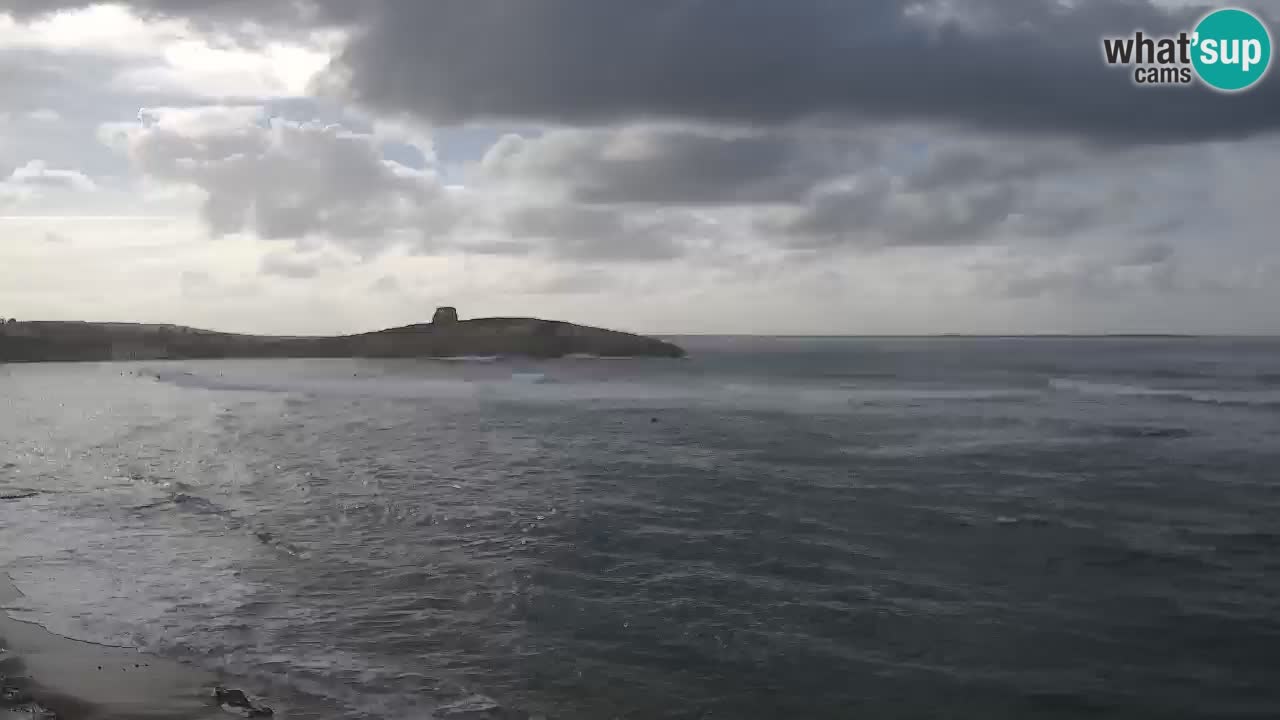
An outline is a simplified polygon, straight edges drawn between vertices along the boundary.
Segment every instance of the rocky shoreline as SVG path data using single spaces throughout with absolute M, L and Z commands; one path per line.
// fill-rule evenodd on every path
M 227 717 L 213 692 L 216 677 L 187 665 L 130 649 L 104 646 L 73 640 L 52 633 L 39 626 L 16 620 L 0 609 L 0 717 L 4 720 L 151 720 L 202 720 Z M 23 597 L 5 576 L 0 576 L 0 605 L 9 606 Z
M 331 713 L 320 708 L 286 707 L 279 714 L 266 703 L 240 690 L 225 686 L 219 676 L 184 663 L 129 648 L 102 645 L 65 638 L 34 624 L 13 619 L 5 610 L 19 604 L 23 595 L 0 570 L 0 720 L 226 720 L 233 717 L 248 718 L 292 717 L 302 720 L 330 717 Z M 547 720 L 544 716 L 506 708 L 486 696 L 465 693 L 434 706 L 430 716 L 448 720 Z

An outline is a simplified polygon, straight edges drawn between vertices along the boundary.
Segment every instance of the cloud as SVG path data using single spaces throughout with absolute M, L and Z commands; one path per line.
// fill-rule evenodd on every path
M 227 281 L 202 270 L 189 270 L 180 272 L 178 279 L 179 291 L 182 297 L 199 302 L 219 302 L 234 298 L 248 298 L 260 295 L 264 289 L 258 284 L 251 280 Z
M 136 0 L 52 17 L 45 10 L 88 6 L 88 1 L 0 0 L 20 18 L 0 28 L 0 223 L 38 227 L 0 248 L 7 302 L 38 310 L 42 302 L 22 282 L 41 289 L 68 308 L 100 295 L 99 259 L 126 252 L 132 263 L 109 286 L 129 288 L 111 308 L 126 316 L 168 307 L 156 294 L 168 293 L 196 318 L 245 313 L 227 326 L 258 327 L 265 296 L 279 325 L 381 327 L 385 311 L 411 321 L 439 301 L 509 312 L 510 295 L 542 314 L 578 313 L 597 324 L 642 323 L 659 330 L 904 331 L 1040 328 L 1043 321 L 1107 325 L 1113 312 L 1167 327 L 1248 316 L 1238 327 L 1274 327 L 1274 203 L 1267 191 L 1276 171 L 1277 79 L 1243 95 L 1134 88 L 1124 72 L 1102 66 L 1101 34 L 1178 28 L 1197 12 L 1184 4 L 1135 0 L 722 1 L 706 0 L 473 0 L 296 0 Z M 368 299 L 344 299 L 333 318 L 315 319 L 314 302 L 339 290 Z M 143 217 L 166 240 L 135 248 Z M 331 97 L 294 97 L 330 55 L 314 89 Z M 61 246 L 39 241 L 72 223 L 74 241 Z M 169 284 L 156 291 L 141 280 L 163 265 Z M 53 257 L 77 276 L 40 275 Z M 651 298 L 641 309 L 622 301 L 631 294 Z
M 137 169 L 151 180 L 194 186 L 205 194 L 202 216 L 213 234 L 251 232 L 265 239 L 297 239 L 315 236 L 330 238 L 364 252 L 376 252 L 395 231 L 408 228 L 430 235 L 435 225 L 447 226 L 451 219 L 440 209 L 447 201 L 435 175 L 385 160 L 372 136 L 349 131 L 341 125 L 290 121 L 269 117 L 258 107 L 205 107 L 144 109 L 137 124 L 104 126 L 101 133 L 106 142 L 125 148 Z
M 1021 257 L 977 266 L 977 277 L 984 292 L 990 292 L 1016 299 L 1029 299 L 1047 295 L 1085 299 L 1143 294 L 1168 294 L 1209 289 L 1208 285 L 1188 275 L 1179 261 L 1177 250 L 1167 243 L 1151 242 L 1134 247 L 1100 252 L 1072 253 L 1057 257 Z
M 504 136 L 487 151 L 469 178 L 469 192 L 483 196 L 490 207 L 506 208 L 502 227 L 512 238 L 557 237 L 563 249 L 568 238 L 616 238 L 618 243 L 599 249 L 644 248 L 647 255 L 674 257 L 683 253 L 687 238 L 703 238 L 702 246 L 718 246 L 720 257 L 757 240 L 780 247 L 810 251 L 898 246 L 945 246 L 1031 240 L 1067 240 L 1106 225 L 1130 227 L 1135 234 L 1175 230 L 1193 205 L 1184 202 L 1165 177 L 1190 160 L 1185 152 L 1162 148 L 1106 148 L 1070 139 L 1004 138 L 927 126 L 862 125 L 848 130 L 782 129 L 734 130 L 704 126 L 640 124 L 609 128 L 557 129 L 537 137 Z M 603 260 L 593 244 L 568 255 Z M 501 250 L 511 240 L 493 239 L 488 244 Z M 751 218 L 745 225 L 735 224 L 735 217 Z
M 996 141 L 971 135 L 939 135 L 931 140 L 925 161 L 913 169 L 908 179 L 908 189 L 917 192 L 928 192 L 961 184 L 1018 182 L 1035 179 L 1049 173 L 1058 173 L 1087 165 L 1098 155 L 1094 149 L 1074 143 L 1045 141 L 1023 142 L 1008 140 Z
M 1072 141 L 989 137 L 979 133 L 879 130 L 882 142 L 873 162 L 849 166 L 851 173 L 835 178 L 817 177 L 801 202 L 758 208 L 754 230 L 767 236 L 778 236 L 789 247 L 812 250 L 901 246 L 938 246 L 1036 241 L 1065 241 L 1103 229 L 1151 235 L 1178 231 L 1206 203 L 1185 170 L 1204 160 L 1203 148 L 1106 148 Z
M 1117 260 L 1116 264 L 1122 266 L 1147 266 L 1161 264 L 1173 260 L 1176 250 L 1171 245 L 1161 242 L 1152 242 L 1137 247 L 1133 251 Z
M 416 254 L 540 257 L 568 263 L 686 261 L 723 264 L 737 257 L 778 249 L 823 254 L 846 249 L 1004 244 L 1024 240 L 1068 240 L 1104 226 L 1131 228 L 1134 235 L 1179 227 L 1193 206 L 1180 203 L 1159 178 L 1179 156 L 1166 150 L 1109 149 L 1067 140 L 996 139 L 980 134 L 915 127 L 862 126 L 851 130 L 729 130 L 714 127 L 643 124 L 613 128 L 559 129 L 534 137 L 502 136 L 465 174 L 464 186 L 446 186 L 436 177 L 432 136 L 417 134 L 423 166 L 414 169 L 390 159 L 385 135 L 353 131 L 341 123 L 283 119 L 259 105 L 145 109 L 136 123 L 106 124 L 99 130 L 104 142 L 126 153 L 149 182 L 194 187 L 203 195 L 202 215 L 213 234 L 247 233 L 269 240 L 331 240 L 367 258 L 400 243 Z M 314 268 L 278 265 L 262 271 L 296 277 L 314 277 Z
M 31 160 L 26 164 L 14 170 L 9 176 L 6 182 L 15 185 L 58 189 L 77 190 L 87 192 L 96 190 L 96 184 L 84 174 L 75 170 L 50 168 L 41 160 Z
M 874 157 L 877 145 L 855 133 L 802 133 L 791 131 L 735 131 L 709 127 L 679 127 L 639 124 L 609 129 L 557 130 L 532 139 L 509 134 L 490 147 L 480 164 L 483 180 L 532 184 L 581 203 L 641 203 L 675 205 L 706 205 L 788 201 L 798 199 L 818 179 L 836 174 L 850 166 L 864 164 Z
M 245 25 L 253 22 L 279 24 L 304 22 L 317 19 L 316 10 L 310 2 L 263 3 L 258 0 L 128 0 L 106 3 L 101 0 L 6 0 L 0 10 L 22 21 L 60 19 L 55 15 L 71 11 L 78 15 L 87 10 L 101 12 L 105 17 L 119 11 L 119 6 L 127 6 L 145 19 L 154 21 L 158 18 L 169 19 L 190 19 L 203 23 L 216 22 Z M 99 29 L 100 34 L 107 35 L 109 30 Z
M 551 239 L 563 256 L 590 260 L 673 258 L 687 253 L 689 241 L 719 250 L 717 259 L 757 240 L 788 248 L 817 251 L 846 247 L 933 246 L 1002 242 L 1019 238 L 1068 238 L 1124 214 L 1116 211 L 1124 166 L 1146 167 L 1150 158 L 1135 149 L 1106 151 L 1074 141 L 997 140 L 978 134 L 919 127 L 895 128 L 868 125 L 842 131 L 803 129 L 727 130 L 713 127 L 642 124 L 610 128 L 558 129 L 533 138 L 505 135 L 488 150 L 469 179 L 471 192 L 484 195 L 490 206 L 505 207 L 501 228 L 523 249 L 522 238 Z M 494 239 L 488 245 L 505 253 L 511 240 Z M 1132 192 L 1128 205 L 1141 208 L 1148 199 Z M 754 220 L 731 230 L 735 213 Z
M 311 279 L 317 277 L 324 269 L 342 265 L 331 257 L 323 256 L 309 256 L 290 254 L 278 251 L 269 253 L 263 257 L 260 267 L 260 274 L 291 279 Z
M 670 118 L 750 125 L 775 125 L 812 119 L 843 123 L 851 119 L 897 122 L 922 120 L 1007 131 L 1063 134 L 1119 143 L 1156 143 L 1245 136 L 1275 129 L 1280 122 L 1280 84 L 1273 76 L 1251 92 L 1227 98 L 1199 88 L 1156 89 L 1135 87 L 1126 72 L 1103 65 L 1099 38 L 1108 33 L 1173 31 L 1191 26 L 1195 10 L 1144 2 L 1009 0 L 904 3 L 893 0 L 847 3 L 820 0 L 713 2 L 682 0 L 534 0 L 514 4 L 493 0 L 464 3 L 387 0 L 360 18 L 363 32 L 354 34 L 326 75 L 327 84 L 356 101 L 381 111 L 410 112 L 439 124 L 500 118 L 592 125 L 649 118 Z
M 533 284 L 528 292 L 532 294 L 547 294 L 551 295 L 564 294 L 570 295 L 591 294 L 617 289 L 620 285 L 619 279 L 595 268 L 569 272 L 561 272 Z
M 7 177 L 0 177 L 0 209 L 30 204 L 58 195 L 95 192 L 98 188 L 94 181 L 79 170 L 51 168 L 42 159 L 29 161 L 11 171 Z
M 669 260 L 683 255 L 686 249 L 681 241 L 697 230 L 694 221 L 683 215 L 631 212 L 625 209 L 568 205 L 516 207 L 506 213 L 502 226 L 512 237 L 544 240 L 554 256 L 565 259 L 595 261 L 638 261 Z
M 672 259 L 684 254 L 689 243 L 704 241 L 710 227 L 691 212 L 618 203 L 581 202 L 546 191 L 559 164 L 522 163 L 517 154 L 487 156 L 476 188 L 445 188 L 430 165 L 417 170 L 388 159 L 382 136 L 356 132 L 341 124 L 285 120 L 256 105 L 144 109 L 135 123 L 106 123 L 98 130 L 103 143 L 128 155 L 133 165 L 149 182 L 194 187 L 203 194 L 201 215 L 213 235 L 248 233 L 267 240 L 331 240 L 367 258 L 399 243 L 421 253 L 451 252 L 486 255 L 541 255 L 568 260 L 645 261 Z M 310 277 L 313 271 L 274 258 L 262 271 L 293 277 Z M 616 167 L 607 163 L 583 171 L 606 182 Z M 549 144 L 585 145 L 573 132 Z M 695 182 L 685 187 L 699 199 L 708 199 Z M 529 148 L 530 153 L 556 157 L 539 146 Z M 420 157 L 431 159 L 429 136 L 420 139 L 428 148 Z M 646 131 L 634 130 L 629 137 L 644 137 Z
M 21 11 L 23 3 L 19 0 L 16 7 L 9 8 L 10 12 L 19 11 L 18 21 L 0 16 L 0 46 L 11 48 L 40 49 L 66 54 L 104 55 L 122 59 L 161 55 L 166 45 L 185 39 L 189 30 L 186 24 L 179 20 L 147 21 L 119 5 L 96 4 L 63 12 L 31 18 L 23 17 Z M 7 1 L 6 6 L 15 5 Z
M 925 192 L 904 191 L 899 183 L 885 177 L 857 178 L 849 186 L 817 191 L 806 206 L 779 219 L 768 217 L 758 226 L 766 231 L 779 232 L 794 238 L 794 245 L 801 248 L 817 248 L 841 245 L 872 247 L 895 245 L 936 246 L 996 241 L 997 231 L 1010 217 L 1018 202 L 1018 192 L 1010 183 L 993 183 Z
M 850 178 L 845 182 L 815 189 L 802 207 L 775 215 L 766 215 L 757 222 L 756 229 L 767 234 L 781 234 L 801 239 L 798 245 L 811 247 L 834 244 L 860 239 L 879 225 L 884 215 L 886 203 L 892 192 L 892 180 L 884 175 L 868 174 Z
M 387 115 L 412 114 L 433 124 L 505 120 L 597 125 L 661 118 L 754 126 L 816 120 L 824 123 L 924 121 L 1018 133 L 1059 134 L 1125 144 L 1164 143 L 1242 137 L 1275 130 L 1280 123 L 1280 83 L 1273 74 L 1253 91 L 1229 97 L 1201 88 L 1136 88 L 1127 72 L 1102 63 L 1101 37 L 1141 28 L 1152 34 L 1189 28 L 1199 15 L 1195 7 L 1142 0 L 948 0 L 840 2 L 817 0 L 710 2 L 695 0 L 530 0 L 513 4 L 504 0 L 392 0 L 355 4 L 340 0 L 293 3 L 251 3 L 244 0 L 132 0 L 133 8 L 234 30 L 254 20 L 280 34 L 301 29 L 346 28 L 345 42 L 333 41 L 334 59 L 316 86 Z M 84 0 L 9 0 L 10 11 L 23 16 L 89 4 Z
M 147 17 L 123 4 L 95 4 L 54 14 L 13 19 L 0 13 L 0 56 L 6 69 L 0 71 L 0 85 L 8 91 L 0 104 L 16 104 L 31 96 L 55 103 L 74 103 L 75 98 L 58 98 L 76 78 L 63 69 L 98 76 L 93 83 L 82 83 L 94 96 L 107 92 L 151 101 L 184 99 L 221 102 L 237 99 L 259 99 L 302 95 L 313 76 L 327 64 L 342 36 L 331 32 L 311 31 L 292 38 L 275 33 L 255 43 L 237 41 L 228 35 L 236 29 L 228 16 L 220 27 L 200 27 L 181 16 L 165 18 Z M 51 76 L 61 76 L 62 83 L 50 84 Z M 196 10 L 198 3 L 187 3 L 186 10 Z M 64 113 L 57 108 L 45 107 L 46 111 Z

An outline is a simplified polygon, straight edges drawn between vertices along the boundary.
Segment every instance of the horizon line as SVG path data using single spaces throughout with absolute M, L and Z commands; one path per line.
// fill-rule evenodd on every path
M 846 333 L 824 334 L 805 333 L 801 334 L 789 333 L 648 333 L 662 337 L 715 337 L 825 339 L 857 338 L 1074 338 L 1124 337 L 1171 338 L 1280 338 L 1280 331 L 1257 333 L 1152 332 L 1151 332 L 1051 332 L 1029 333 L 967 333 L 947 332 L 925 333 Z
M 622 330 L 629 333 L 661 338 L 767 338 L 790 339 L 852 339 L 861 338 L 936 339 L 1101 338 L 1146 338 L 1157 339 L 1236 338 L 1263 339 L 1280 338 L 1280 332 L 1240 333 L 1169 332 L 1147 331 L 996 333 L 989 332 L 881 333 L 745 333 L 723 332 L 654 332 Z M 174 322 L 15 319 L 19 323 L 73 323 L 113 325 L 166 326 L 223 334 L 286 338 L 322 338 L 330 335 L 306 335 L 220 330 Z M 407 325 L 382 327 L 378 330 L 335 331 L 339 336 L 396 329 Z M 486 317 L 468 318 L 468 320 L 491 319 Z

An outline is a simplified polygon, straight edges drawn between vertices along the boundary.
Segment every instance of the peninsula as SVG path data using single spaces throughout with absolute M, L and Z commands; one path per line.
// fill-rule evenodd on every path
M 13 319 L 0 324 L 0 362 L 100 361 L 174 359 L 372 357 L 387 358 L 489 356 L 518 356 L 550 358 L 578 355 L 609 357 L 683 357 L 685 351 L 672 343 L 644 336 L 563 322 L 521 317 L 500 317 L 460 320 L 454 307 L 438 308 L 430 322 L 353 335 L 322 337 L 261 336 L 218 332 L 173 325 L 78 322 L 19 322 Z

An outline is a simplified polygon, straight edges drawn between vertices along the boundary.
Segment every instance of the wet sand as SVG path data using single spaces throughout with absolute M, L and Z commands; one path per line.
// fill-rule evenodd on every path
M 30 697 L 30 702 L 0 702 L 0 720 L 31 720 L 42 717 L 31 712 L 37 706 L 51 711 L 59 720 L 198 720 L 231 717 L 212 699 L 217 677 L 184 664 L 140 652 L 134 649 L 105 646 L 63 638 L 33 624 L 13 619 L 2 610 L 20 602 L 22 595 L 7 577 L 0 573 L 0 678 L 5 686 Z

